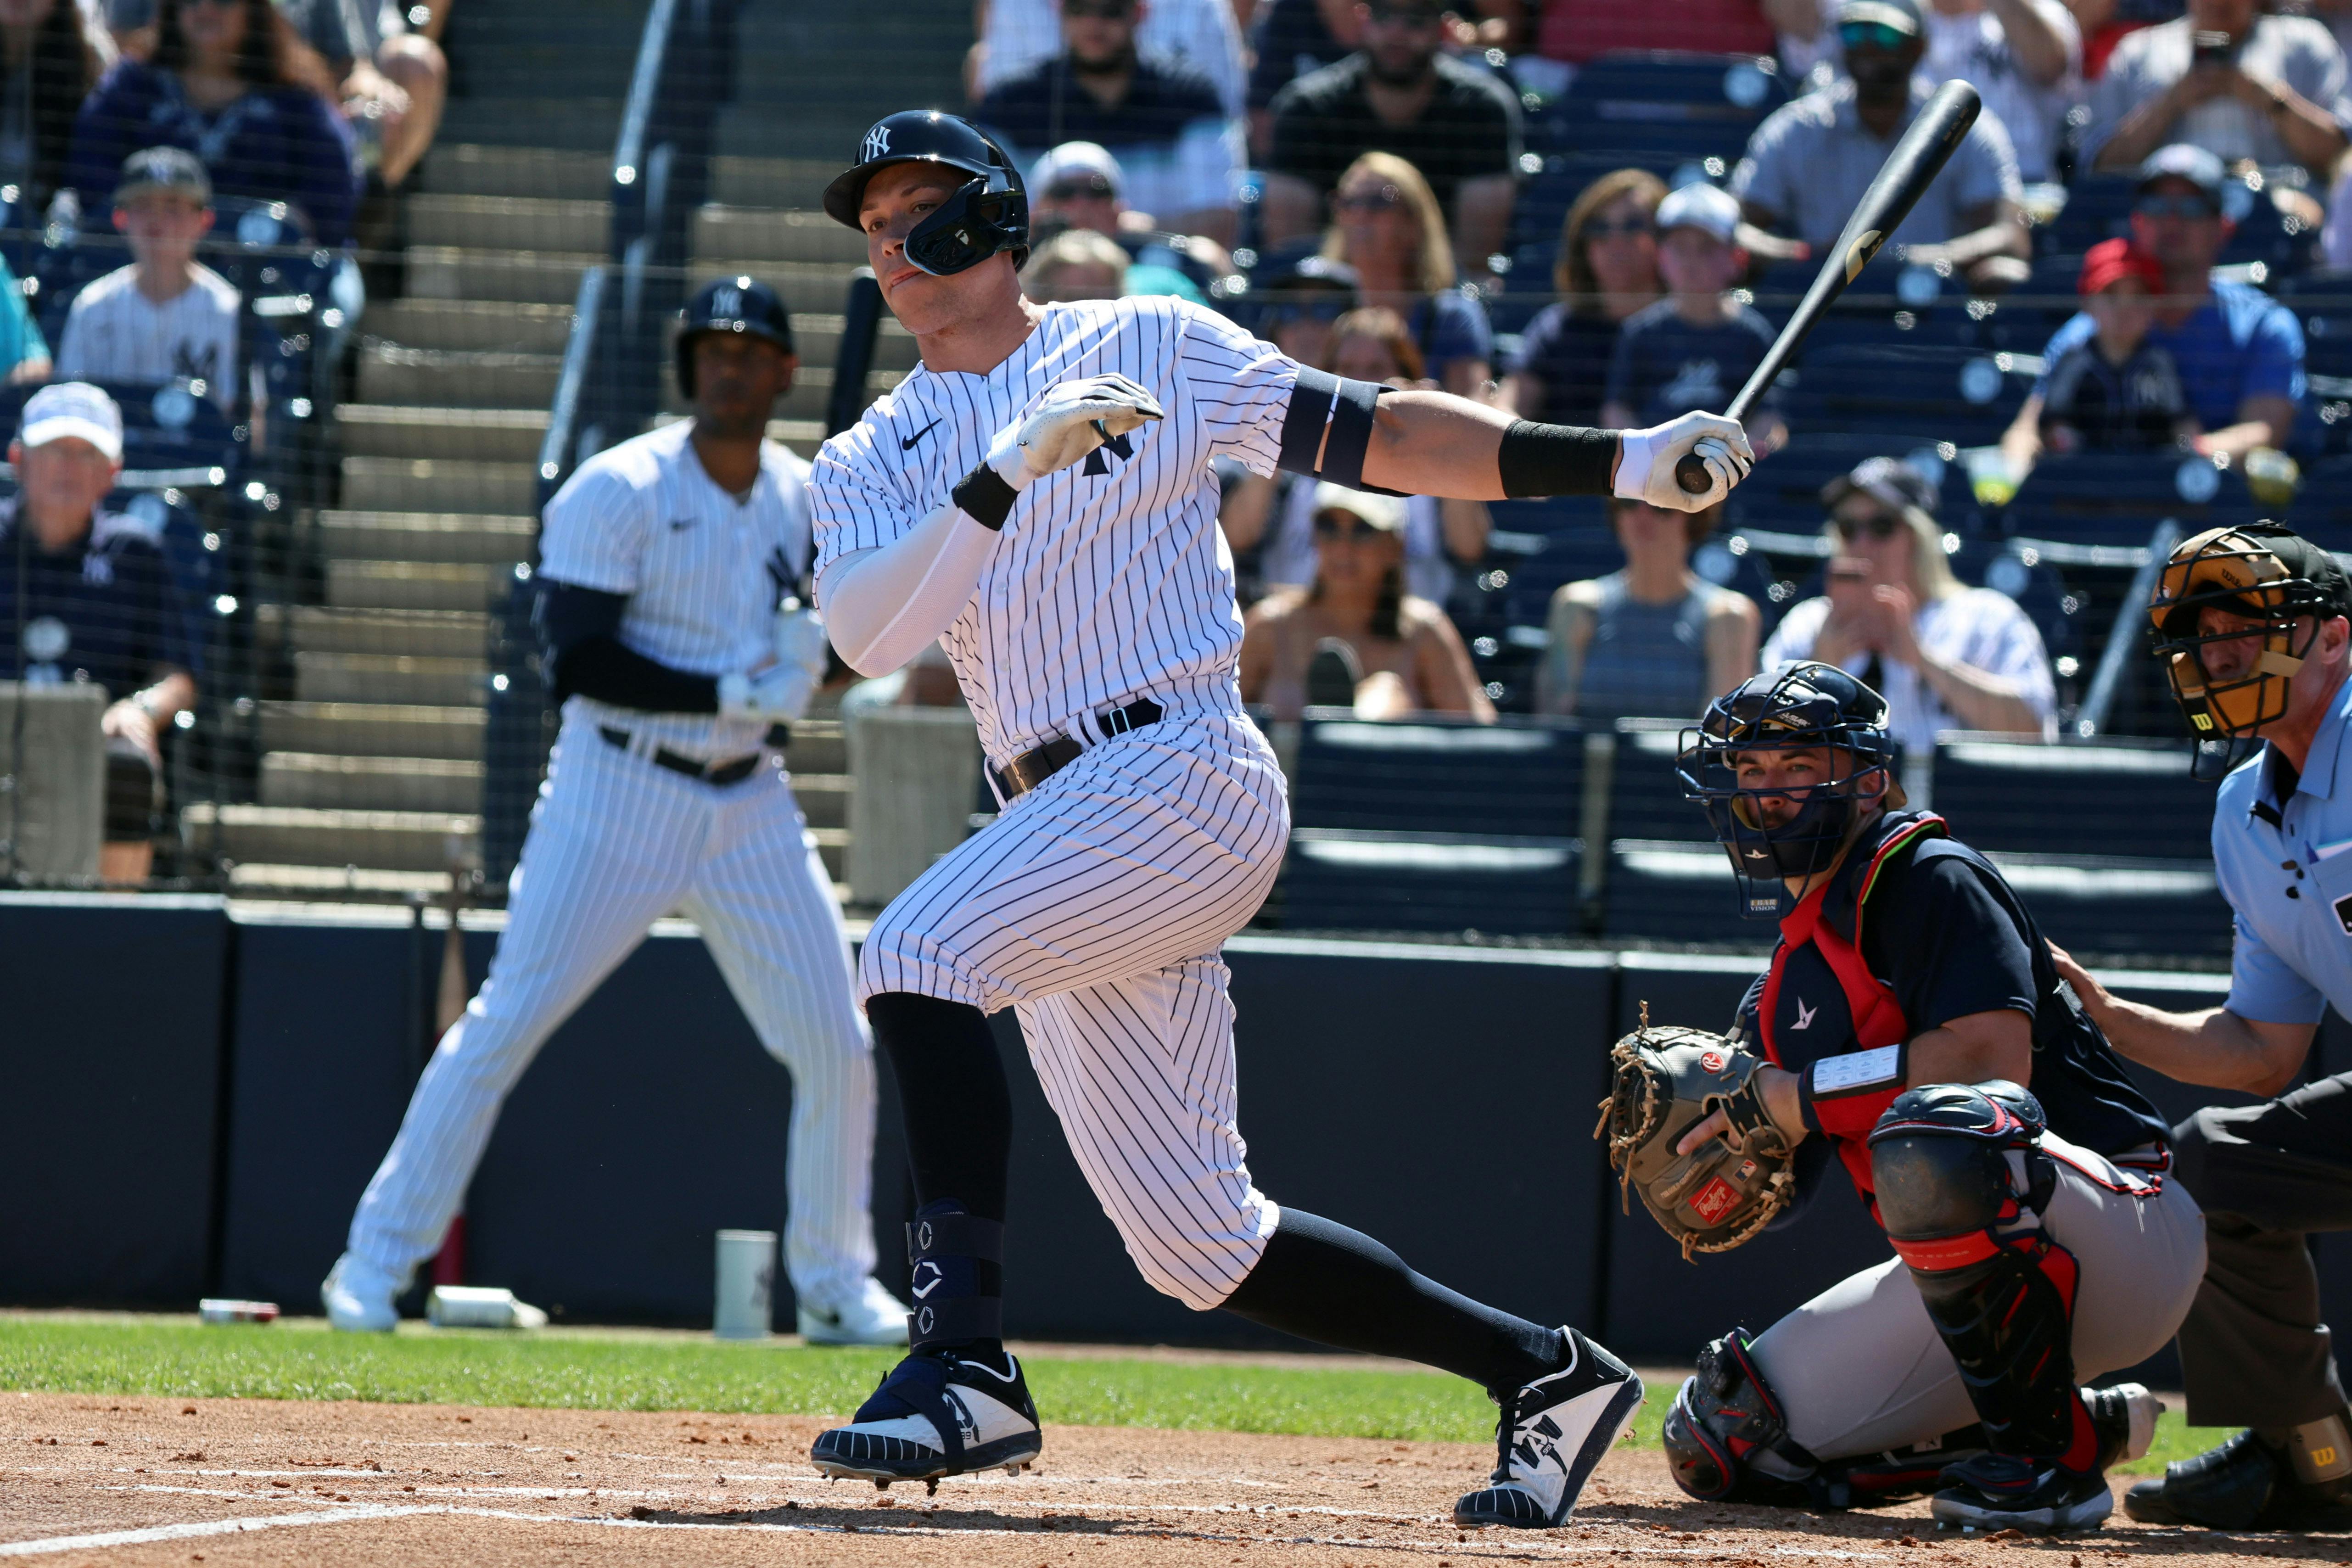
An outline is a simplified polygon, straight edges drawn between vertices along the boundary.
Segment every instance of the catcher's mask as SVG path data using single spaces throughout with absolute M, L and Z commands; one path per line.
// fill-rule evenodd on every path
M 2348 595 L 2344 573 L 2327 553 L 2283 526 L 2260 523 L 2210 530 L 2182 542 L 2172 552 L 2147 605 L 2155 652 L 2164 665 L 2177 700 L 2198 742 L 2250 740 L 2288 712 L 2291 679 L 2310 654 L 2325 620 L 2347 613 Z M 2210 633 L 2200 630 L 2201 612 L 2209 608 L 2242 618 L 2243 625 Z M 2218 645 L 2243 643 L 2260 639 L 2251 660 L 2236 648 L 2224 655 Z M 2216 749 L 2200 745 L 2198 770 L 2208 773 Z M 2295 621 L 2306 616 L 2311 621 L 2298 638 Z M 2218 749 L 2225 763 L 2233 754 L 2227 747 Z
M 1677 766 L 1685 798 L 1700 803 L 1739 880 L 1742 913 L 1751 918 L 1778 917 L 1783 878 L 1812 875 L 1834 863 L 1861 804 L 1887 794 L 1898 751 L 1886 731 L 1886 704 L 1876 690 L 1835 666 L 1808 661 L 1754 677 L 1713 703 L 1698 726 L 1683 731 Z M 1843 753 L 1850 762 L 1845 776 L 1810 785 L 1743 787 L 1735 763 L 1743 752 L 1814 750 Z M 1784 822 L 1772 826 L 1766 801 L 1794 801 L 1796 808 Z

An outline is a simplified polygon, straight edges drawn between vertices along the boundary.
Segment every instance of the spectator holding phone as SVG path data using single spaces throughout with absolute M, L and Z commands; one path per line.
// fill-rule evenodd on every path
M 290 204 L 300 209 L 320 244 L 338 247 L 348 242 L 362 184 L 352 132 L 329 98 L 335 87 L 321 65 L 268 0 L 159 0 L 155 45 L 150 61 L 122 60 L 110 70 L 83 107 L 76 123 L 67 176 L 87 210 L 108 196 L 126 159 L 143 147 L 171 144 L 196 154 L 218 195 Z
M 2116 46 L 2093 94 L 2084 147 L 2095 168 L 2132 170 L 2161 147 L 2184 142 L 2206 149 L 2227 164 L 2247 161 L 2265 168 L 2299 164 L 2326 180 L 2347 148 L 2352 116 L 2345 54 L 2326 25 L 2308 16 L 2262 14 L 2254 0 L 2188 0 L 2186 16 L 2126 35 Z
M 1993 590 L 1964 588 L 1950 573 L 1935 513 L 1938 492 L 1911 463 L 1873 457 L 1823 489 L 1822 500 L 1831 515 L 1824 531 L 1832 547 L 1824 595 L 1794 605 L 1763 649 L 1760 667 L 1769 670 L 1810 658 L 1841 666 L 1885 696 L 1892 732 L 1914 756 L 1931 748 L 1939 731 L 1962 729 L 2054 738 L 2055 688 L 2044 645 L 2032 620 L 2011 599 Z

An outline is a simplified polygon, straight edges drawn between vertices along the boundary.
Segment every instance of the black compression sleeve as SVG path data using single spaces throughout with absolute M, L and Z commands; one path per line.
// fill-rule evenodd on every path
M 1611 495 L 1619 444 L 1617 432 L 1517 420 L 1505 431 L 1498 453 L 1498 468 L 1505 496 L 1514 499 L 1585 494 Z
M 631 650 L 609 634 L 598 634 L 564 647 L 556 657 L 552 700 L 558 703 L 573 692 L 615 705 L 646 711 L 709 713 L 719 710 L 718 684 L 714 678 L 683 672 Z

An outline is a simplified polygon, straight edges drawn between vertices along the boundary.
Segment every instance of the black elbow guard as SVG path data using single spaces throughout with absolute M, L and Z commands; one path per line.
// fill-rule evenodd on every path
M 1340 378 L 1310 367 L 1300 367 L 1285 418 L 1276 466 L 1282 470 L 1328 480 L 1347 488 L 1364 489 L 1363 465 L 1372 434 L 1375 405 L 1385 385 Z

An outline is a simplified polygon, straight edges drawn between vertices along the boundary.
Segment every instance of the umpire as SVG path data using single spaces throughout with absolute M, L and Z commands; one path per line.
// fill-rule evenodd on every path
M 2210 837 L 2219 881 L 2236 915 L 2231 991 L 2222 1007 L 2175 1015 L 2116 998 L 2054 947 L 2060 967 L 2116 1050 L 2181 1082 L 2280 1097 L 2249 1108 L 2200 1110 L 2174 1131 L 2178 1173 L 2206 1212 L 2209 1269 L 2179 1337 L 2191 1425 L 2244 1425 L 2246 1432 L 2130 1489 L 2125 1509 L 2136 1520 L 2223 1528 L 2352 1528 L 2352 1434 L 2305 1236 L 2352 1228 L 2352 1072 L 2284 1092 L 2301 1071 L 2327 1005 L 2352 1016 L 2352 689 L 2347 681 L 2352 584 L 2329 552 L 2283 527 L 2262 524 L 2202 532 L 2175 549 L 2148 608 L 2158 653 L 2199 739 L 2266 742 L 2221 784 Z

